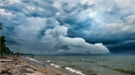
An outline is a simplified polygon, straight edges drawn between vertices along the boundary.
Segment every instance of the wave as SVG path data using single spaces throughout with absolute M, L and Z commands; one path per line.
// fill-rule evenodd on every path
M 120 68 L 115 68 L 105 65 L 103 65 L 101 66 L 107 68 L 117 71 L 124 73 L 126 73 L 135 75 L 135 71 L 132 70 L 128 70 Z
M 86 75 L 81 72 L 81 71 L 68 67 L 62 66 L 52 63 L 50 65 L 56 68 L 63 68 L 69 71 L 76 73 L 77 74 L 84 75 Z M 73 66 L 73 65 L 72 64 L 72 66 Z
M 103 61 L 103 59 L 97 59 L 97 61 Z
M 135 71 L 131 70 L 128 70 L 119 68 L 115 68 L 114 70 L 125 73 L 127 73 L 135 75 Z
M 67 65 L 70 67 L 77 67 L 74 65 Z
M 45 61 L 48 62 L 52 62 L 49 60 Z
M 82 59 L 83 62 L 88 62 L 95 63 L 95 61 L 89 60 Z
M 100 65 L 105 68 L 109 68 L 112 69 L 110 66 L 104 65 Z
M 80 71 L 69 67 L 65 67 L 65 69 L 70 71 L 81 75 L 86 75 L 84 74 Z
M 62 66 L 52 63 L 50 63 L 50 65 L 56 68 L 63 68 L 69 71 L 76 73 L 77 74 L 84 75 L 86 74 L 84 74 L 79 70 L 68 67 L 64 66 Z M 25 57 L 25 59 L 36 62 L 41 62 L 37 60 L 29 57 Z M 74 65 L 70 65 L 68 66 L 75 67 Z M 48 62 L 52 62 L 49 60 L 45 61 Z
M 50 64 L 50 65 L 57 68 L 61 68 L 62 67 L 53 63 Z
M 32 58 L 26 57 L 24 58 L 35 62 L 40 62 L 37 60 Z
M 133 64 L 130 64 L 134 66 L 135 66 L 134 62 Z

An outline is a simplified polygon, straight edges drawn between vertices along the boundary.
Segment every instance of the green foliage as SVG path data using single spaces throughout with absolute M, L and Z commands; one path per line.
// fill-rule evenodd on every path
M 10 49 L 7 47 L 6 47 L 5 43 L 6 41 L 4 36 L 1 36 L 0 39 L 0 55 L 13 54 L 12 50 L 11 52 Z M 0 22 L 0 29 L 2 29 L 1 25 L 2 25 Z
M 1 36 L 0 39 L 0 55 L 4 55 L 9 54 L 11 53 L 10 49 L 7 47 L 6 47 L 5 43 L 6 41 L 4 36 Z

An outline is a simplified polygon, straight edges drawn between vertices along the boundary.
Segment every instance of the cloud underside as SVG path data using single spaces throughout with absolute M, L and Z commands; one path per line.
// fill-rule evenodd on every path
M 23 52 L 26 52 L 40 54 L 50 54 L 69 53 L 73 53 L 94 54 L 102 54 L 112 52 L 128 52 L 128 50 L 133 53 L 135 49 L 131 43 L 135 43 L 134 41 L 135 39 L 135 10 L 131 7 L 135 7 L 134 2 L 135 4 L 135 0 L 122 1 L 112 0 L 108 1 L 88 0 L 73 0 L 75 1 L 70 0 L 66 1 L 60 0 L 39 0 L 37 1 L 33 0 L 29 1 L 21 0 L 7 0 L 5 1 L 1 1 L 0 4 L 1 7 L 0 12 L 2 16 L 2 22 L 3 26 L 2 35 L 6 36 L 7 41 L 6 43 L 10 48 L 11 50 L 15 51 L 18 49 Z M 123 49 L 125 46 L 126 43 L 127 49 Z

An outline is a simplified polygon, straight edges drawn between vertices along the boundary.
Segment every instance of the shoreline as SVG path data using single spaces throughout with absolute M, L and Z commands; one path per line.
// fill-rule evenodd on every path
M 23 57 L 24 58 L 20 57 L 7 57 L 3 59 L 0 59 L 1 61 L 3 60 L 6 62 L 0 62 L 0 71 L 1 75 L 79 75 L 81 74 L 77 74 L 73 72 L 69 71 L 64 68 L 60 68 L 54 67 L 49 64 L 49 62 L 39 62 L 37 63 L 36 61 L 32 61 L 27 59 Z M 12 60 L 14 61 L 7 62 L 7 60 Z
M 3 60 L 5 61 L 11 59 L 9 60 L 14 60 L 11 62 L 0 62 L 0 67 L 1 65 L 0 70 L 1 75 L 64 75 L 61 73 L 57 72 L 53 69 L 43 68 L 41 68 L 32 64 L 29 62 L 22 59 L 18 57 L 5 57 L 7 58 Z M 4 59 L 0 59 L 1 60 L 2 60 Z
M 80 72 L 83 74 L 77 74 L 77 69 L 72 68 L 60 65 L 60 64 L 58 65 L 52 61 L 46 60 L 47 61 L 42 61 L 37 59 L 26 57 L 5 57 L 7 58 L 0 59 L 0 75 L 98 75 L 98 74 L 90 70 L 91 71 L 87 72 L 83 71 L 88 69 L 81 70 L 80 68 Z M 105 65 L 99 65 L 103 68 L 106 68 L 106 73 L 114 75 L 113 74 L 119 75 L 123 74 L 124 75 L 133 75 L 135 74 L 134 70 L 129 70 L 120 68 L 116 68 Z M 70 70 L 68 69 L 66 68 L 70 68 Z M 99 62 L 98 59 L 97 62 Z M 110 72 L 112 73 L 109 73 Z
M 33 58 L 27 58 L 27 59 L 25 57 L 22 58 L 22 60 L 26 61 L 30 63 L 31 62 L 31 64 L 33 63 L 35 65 L 38 63 L 39 64 L 40 63 L 40 65 L 37 65 L 38 67 L 40 67 L 40 68 L 42 67 L 45 66 L 44 68 L 51 69 L 51 70 L 54 70 L 62 75 L 85 75 L 85 74 L 77 74 L 78 73 L 72 72 L 66 69 L 65 69 L 65 67 L 61 67 L 62 66 L 56 65 L 56 64 L 52 63 L 50 61 L 39 61 Z M 29 59 L 31 59 L 30 61 Z M 34 63 L 33 62 L 34 62 Z

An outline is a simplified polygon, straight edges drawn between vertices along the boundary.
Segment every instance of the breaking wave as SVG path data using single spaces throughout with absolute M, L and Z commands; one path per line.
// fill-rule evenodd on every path
M 84 74 L 80 71 L 69 67 L 65 67 L 65 69 L 70 71 L 81 75 L 86 75 Z
M 45 61 L 48 62 L 52 62 L 49 60 Z
M 53 63 L 50 64 L 50 65 L 57 68 L 61 68 L 62 67 Z
M 37 60 L 32 58 L 26 57 L 24 58 L 35 62 L 40 62 Z
M 86 74 L 84 74 L 79 70 L 68 67 L 62 66 L 52 63 L 50 65 L 56 68 L 64 68 L 69 71 L 76 73 L 77 74 L 84 75 Z

